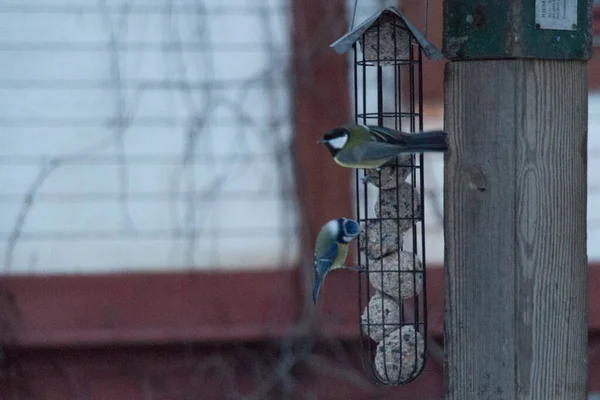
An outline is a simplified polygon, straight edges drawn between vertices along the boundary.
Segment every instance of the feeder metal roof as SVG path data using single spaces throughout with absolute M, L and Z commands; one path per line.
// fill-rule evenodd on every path
M 351 49 L 352 47 L 360 38 L 384 13 L 391 13 L 400 18 L 420 45 L 423 51 L 428 58 L 434 61 L 439 61 L 442 57 L 442 53 L 415 28 L 399 11 L 396 7 L 388 7 L 367 19 L 351 31 L 347 33 L 330 45 L 338 54 L 344 53 Z

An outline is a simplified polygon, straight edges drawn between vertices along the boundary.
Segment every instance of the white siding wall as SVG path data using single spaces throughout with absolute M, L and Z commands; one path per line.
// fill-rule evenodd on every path
M 274 266 L 292 264 L 298 256 L 295 204 L 289 150 L 291 134 L 289 96 L 286 72 L 289 51 L 289 13 L 286 0 L 263 1 L 258 7 L 245 2 L 144 0 L 140 1 L 0 0 L 0 253 L 3 273 L 84 273 L 101 271 Z
M 590 93 L 589 102 L 588 149 L 588 230 L 587 244 L 589 261 L 600 261 L 600 91 Z
M 248 268 L 290 265 L 298 258 L 297 213 L 294 198 L 289 149 L 291 135 L 289 90 L 285 76 L 290 49 L 289 38 L 290 16 L 286 0 L 271 0 L 258 4 L 213 0 L 201 2 L 158 0 L 136 1 L 0 0 L 0 241 L 0 259 L 3 273 L 72 273 L 199 268 Z M 588 250 L 590 260 L 600 260 L 600 93 L 591 93 L 589 109 L 589 153 Z M 427 257 L 430 264 L 443 262 L 442 201 L 442 155 L 427 155 L 426 185 L 435 196 L 426 197 Z M 381 2 L 362 3 L 355 16 L 357 24 L 377 9 Z M 442 115 L 424 120 L 426 129 L 442 128 Z

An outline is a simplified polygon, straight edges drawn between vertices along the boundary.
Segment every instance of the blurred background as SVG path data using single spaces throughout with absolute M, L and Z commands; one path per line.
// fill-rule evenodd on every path
M 443 399 L 443 274 L 442 155 L 426 156 L 426 217 L 430 352 L 424 374 L 406 387 L 392 388 L 373 385 L 363 370 L 361 354 L 366 354 L 358 327 L 357 280 L 353 272 L 339 271 L 327 283 L 317 310 L 309 296 L 313 278 L 312 247 L 321 224 L 334 217 L 354 215 L 353 174 L 333 164 L 326 150 L 314 143 L 327 129 L 352 119 L 352 94 L 349 57 L 336 55 L 328 45 L 347 31 L 352 19 L 358 24 L 387 5 L 396 5 L 420 30 L 424 28 L 425 2 L 414 0 L 389 1 L 359 0 L 354 16 L 355 1 L 219 0 L 0 0 L 0 371 L 0 399 Z M 590 266 L 590 391 L 600 392 L 600 186 L 600 1 L 594 0 L 594 59 L 589 62 L 588 255 Z M 443 127 L 443 63 L 424 62 L 425 129 Z M 429 1 L 427 37 L 441 49 L 442 0 Z

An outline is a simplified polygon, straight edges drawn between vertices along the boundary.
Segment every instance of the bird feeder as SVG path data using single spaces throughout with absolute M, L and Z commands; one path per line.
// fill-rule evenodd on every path
M 362 230 L 358 239 L 359 263 L 367 272 L 359 277 L 359 305 L 361 330 L 369 338 L 363 342 L 368 350 L 362 353 L 376 382 L 389 385 L 408 384 L 424 370 L 427 346 L 427 322 L 425 262 L 424 197 L 424 158 L 422 154 L 406 154 L 385 165 L 381 169 L 356 170 L 357 216 Z M 430 60 L 441 60 L 442 54 L 394 7 L 389 7 L 374 15 L 335 42 L 330 46 L 339 54 L 353 50 L 354 111 L 356 123 L 382 126 L 412 133 L 423 130 L 423 105 L 422 70 L 423 52 Z

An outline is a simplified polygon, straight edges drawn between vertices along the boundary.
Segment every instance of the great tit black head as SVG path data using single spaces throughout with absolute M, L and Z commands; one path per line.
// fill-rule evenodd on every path
M 325 145 L 334 158 L 340 150 L 345 146 L 349 139 L 350 131 L 346 128 L 342 127 L 338 127 L 331 130 L 326 133 L 321 140 L 320 139 L 317 143 Z

